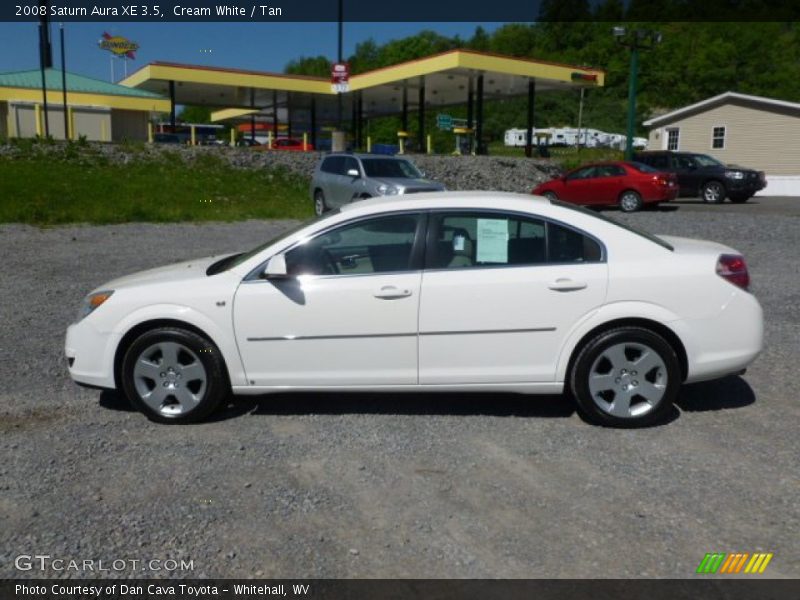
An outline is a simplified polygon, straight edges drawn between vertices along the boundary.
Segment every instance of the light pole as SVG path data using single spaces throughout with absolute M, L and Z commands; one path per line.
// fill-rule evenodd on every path
M 619 44 L 629 48 L 631 52 L 628 98 L 627 126 L 625 156 L 625 160 L 631 160 L 633 155 L 633 141 L 635 125 L 638 66 L 638 58 L 639 50 L 650 50 L 657 44 L 661 42 L 662 36 L 660 32 L 640 29 L 628 31 L 624 26 L 615 26 L 612 31 Z

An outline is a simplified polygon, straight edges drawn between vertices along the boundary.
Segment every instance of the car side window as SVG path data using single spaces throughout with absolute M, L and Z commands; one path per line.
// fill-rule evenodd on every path
M 591 178 L 596 176 L 596 167 L 592 166 L 582 168 L 574 172 L 567 177 L 570 180 L 577 180 Z
M 360 172 L 358 162 L 355 158 L 351 157 L 345 157 L 343 161 L 343 165 L 341 174 L 346 176 L 349 170 L 354 169 Z
M 455 214 L 441 215 L 433 221 L 434 233 L 432 246 L 430 236 L 427 250 L 426 267 L 436 269 L 455 269 L 469 267 L 542 264 L 546 262 L 546 244 L 545 225 L 542 220 L 488 213 L 486 214 Z
M 599 244 L 591 238 L 573 229 L 554 223 L 548 223 L 548 262 L 555 263 L 585 263 L 600 262 L 602 258 L 602 250 Z
M 419 218 L 415 213 L 374 218 L 344 225 L 321 234 L 289 250 L 285 256 L 289 276 L 312 275 L 335 275 L 388 273 L 409 270 Z
M 339 174 L 343 165 L 343 157 L 333 156 L 335 157 L 329 157 L 324 160 L 320 168 L 322 172 L 333 174 Z
M 543 265 L 550 263 L 579 263 L 598 262 L 602 260 L 602 247 L 591 238 L 573 229 L 539 219 L 492 213 L 454 214 L 439 215 L 431 220 L 432 233 L 429 237 L 426 252 L 426 269 L 452 269 L 509 266 Z
M 680 155 L 676 155 L 674 158 L 676 168 L 689 170 L 696 166 L 695 162 L 693 158 L 689 156 Z

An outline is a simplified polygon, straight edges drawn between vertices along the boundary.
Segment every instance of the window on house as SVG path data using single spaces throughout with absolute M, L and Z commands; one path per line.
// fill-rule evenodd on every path
M 712 149 L 722 149 L 725 147 L 725 143 L 726 127 L 722 126 L 717 127 L 713 127 L 712 136 Z
M 671 128 L 667 130 L 667 150 L 677 151 L 679 147 L 679 128 Z

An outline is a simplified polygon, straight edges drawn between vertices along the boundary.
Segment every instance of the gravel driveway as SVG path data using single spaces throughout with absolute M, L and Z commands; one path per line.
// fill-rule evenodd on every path
M 0 306 L 3 314 L 0 347 L 0 577 L 82 576 L 76 571 L 16 571 L 13 559 L 21 554 L 45 554 L 69 560 L 193 560 L 193 570 L 158 572 L 125 569 L 105 574 L 122 576 L 343 577 L 690 577 L 706 552 L 775 552 L 766 574 L 775 577 L 800 577 L 800 514 L 797 362 L 800 355 L 800 284 L 797 277 L 800 218 L 761 210 L 765 200 L 747 215 L 709 209 L 650 212 L 622 217 L 657 232 L 718 240 L 745 252 L 766 317 L 766 351 L 744 376 L 685 387 L 671 423 L 646 430 L 624 431 L 588 426 L 562 398 L 483 394 L 411 395 L 333 394 L 279 395 L 235 402 L 209 424 L 175 427 L 153 425 L 113 393 L 79 389 L 68 379 L 62 357 L 64 331 L 85 292 L 114 276 L 153 266 L 254 245 L 290 223 L 250 222 L 236 224 L 75 227 L 41 230 L 20 226 L 0 226 Z

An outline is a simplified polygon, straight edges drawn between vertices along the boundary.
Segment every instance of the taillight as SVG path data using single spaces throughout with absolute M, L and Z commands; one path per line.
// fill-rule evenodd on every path
M 654 181 L 657 185 L 664 187 L 668 186 L 670 182 L 668 178 L 664 176 L 656 175 L 652 177 Z
M 743 256 L 739 255 L 724 254 L 719 257 L 716 267 L 717 274 L 733 284 L 745 290 L 749 288 L 750 279 L 746 263 Z

